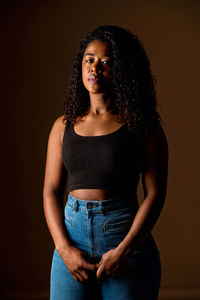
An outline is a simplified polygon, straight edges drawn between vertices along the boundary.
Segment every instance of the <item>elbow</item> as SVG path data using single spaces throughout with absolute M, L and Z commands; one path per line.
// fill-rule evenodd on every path
M 160 211 L 161 211 L 164 205 L 166 198 L 166 192 L 160 192 L 162 193 L 158 193 L 155 197 L 154 199 L 155 207 Z
M 159 191 L 161 192 L 148 193 L 145 199 L 149 201 L 151 205 L 155 207 L 157 211 L 158 210 L 161 210 L 163 208 L 166 198 L 166 191 Z
M 53 195 L 53 191 L 51 189 L 44 187 L 43 190 L 43 201 L 44 201 Z
M 43 188 L 43 205 L 52 201 L 56 201 L 54 200 L 61 201 L 63 198 L 63 194 L 64 196 L 63 190 L 59 189 L 49 188 Z
M 48 193 L 50 192 L 45 189 L 43 189 L 43 208 L 45 209 L 47 207 L 50 202 L 52 198 L 52 193 Z

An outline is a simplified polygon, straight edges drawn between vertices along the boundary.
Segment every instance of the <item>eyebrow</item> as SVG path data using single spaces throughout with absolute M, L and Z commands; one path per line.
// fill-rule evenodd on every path
M 84 56 L 90 55 L 88 56 L 94 56 L 94 53 L 86 53 Z M 110 55 L 104 54 L 103 57 L 112 57 Z

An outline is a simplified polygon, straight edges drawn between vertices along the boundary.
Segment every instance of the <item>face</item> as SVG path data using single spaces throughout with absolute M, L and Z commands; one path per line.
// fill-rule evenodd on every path
M 106 93 L 109 89 L 110 78 L 111 68 L 111 52 L 108 43 L 99 40 L 95 40 L 88 44 L 83 56 L 82 63 L 82 77 L 83 83 L 86 89 L 91 93 L 97 94 L 98 93 Z

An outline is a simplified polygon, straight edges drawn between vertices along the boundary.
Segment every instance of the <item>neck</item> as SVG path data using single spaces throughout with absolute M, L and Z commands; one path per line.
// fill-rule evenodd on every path
M 110 102 L 111 98 L 106 94 L 90 94 L 90 106 L 88 112 L 89 113 L 91 113 L 97 116 L 100 115 L 107 113 L 111 111 L 110 104 Z

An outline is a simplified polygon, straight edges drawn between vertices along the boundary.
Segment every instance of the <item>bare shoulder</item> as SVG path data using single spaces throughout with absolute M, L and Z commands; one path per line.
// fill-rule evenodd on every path
M 169 152 L 168 154 L 169 149 L 168 148 L 168 144 L 166 136 L 164 130 L 160 124 L 158 128 L 155 132 L 147 134 L 144 140 L 144 145 L 143 150 L 146 157 L 153 161 L 153 160 L 156 161 L 161 164 L 161 162 L 165 162 L 165 164 L 168 160 L 168 158 Z
M 53 126 L 54 126 L 58 129 L 63 130 L 61 129 L 65 128 L 65 123 L 63 122 L 64 116 L 65 115 L 62 115 L 58 117 L 54 122 Z
M 58 117 L 54 122 L 52 128 L 52 134 L 55 134 L 57 139 L 61 140 L 60 141 L 62 145 L 62 141 L 64 133 L 66 126 L 65 122 L 63 121 L 64 117 L 64 115 L 62 115 Z
M 160 148 L 161 147 L 166 149 L 167 151 L 168 147 L 168 144 L 166 136 L 164 131 L 161 125 L 161 123 L 155 132 L 147 134 L 144 140 L 144 144 L 148 147 L 150 148 L 152 147 L 156 147 L 156 146 Z

